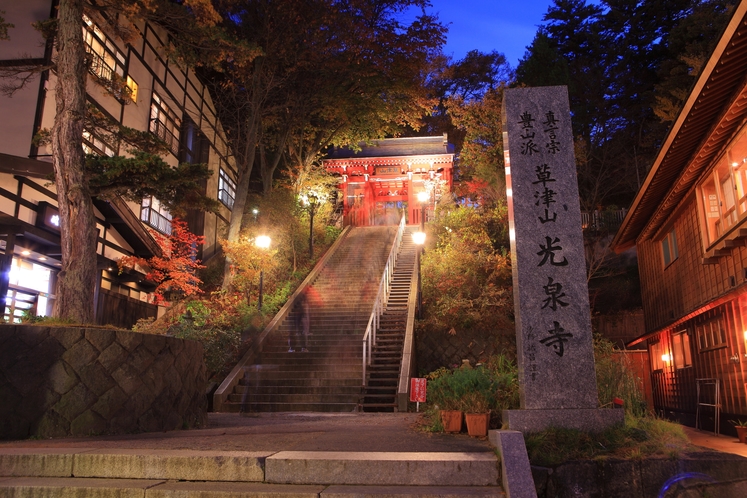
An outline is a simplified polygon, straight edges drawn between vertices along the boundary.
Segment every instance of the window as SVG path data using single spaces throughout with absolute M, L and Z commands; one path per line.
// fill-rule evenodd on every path
M 218 199 L 231 210 L 233 206 L 235 198 L 236 184 L 221 167 L 219 174 Z
M 664 266 L 665 268 L 675 260 L 678 258 L 678 250 L 675 231 L 673 228 L 661 241 Z
M 137 100 L 138 88 L 138 84 L 128 75 L 126 79 L 126 86 L 129 91 L 129 98 L 134 102 L 138 101 Z
M 171 235 L 171 222 L 172 216 L 157 198 L 151 196 L 143 199 L 141 207 L 141 220 L 157 230 L 168 235 Z
M 86 154 L 92 154 L 100 156 L 107 156 L 112 157 L 116 154 L 114 148 L 109 145 L 103 140 L 90 131 L 84 129 L 83 134 L 83 148 Z
M 207 164 L 209 160 L 210 143 L 194 121 L 187 114 L 183 122 L 180 161 L 193 164 L 200 163 Z
M 726 334 L 725 329 L 722 323 L 722 315 L 717 315 L 716 317 L 708 321 L 702 323 L 696 326 L 696 333 L 698 344 L 698 348 L 700 352 L 711 350 L 726 346 Z
M 747 216 L 747 129 L 743 129 L 737 137 L 729 146 L 726 152 L 716 163 L 712 171 L 699 186 L 699 201 L 706 228 L 706 244 L 711 245 L 732 229 Z
M 105 80 L 110 81 L 114 78 L 114 74 L 124 78 L 125 57 L 90 18 L 84 15 L 83 35 L 86 46 L 86 50 L 92 58 L 92 62 L 89 70 L 93 75 Z
M 655 343 L 651 343 L 649 347 L 650 351 L 650 358 L 652 371 L 661 370 L 664 368 L 665 364 L 663 357 L 666 353 L 662 345 L 661 341 Z
M 155 91 L 152 98 L 149 131 L 166 142 L 170 150 L 173 154 L 178 156 L 179 152 L 179 142 L 178 138 L 181 125 L 181 121 L 177 116 L 161 98 Z
M 672 349 L 674 366 L 678 369 L 684 368 L 692 366 L 692 355 L 690 345 L 690 338 L 686 331 L 674 332 L 672 336 Z

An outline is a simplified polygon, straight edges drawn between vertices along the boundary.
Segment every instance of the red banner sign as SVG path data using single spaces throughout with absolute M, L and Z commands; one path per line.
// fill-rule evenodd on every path
M 410 401 L 413 402 L 426 402 L 426 386 L 427 382 L 425 378 L 411 378 Z

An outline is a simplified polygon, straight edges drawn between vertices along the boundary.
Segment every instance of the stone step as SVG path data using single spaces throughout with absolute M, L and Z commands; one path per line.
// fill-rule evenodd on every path
M 244 411 L 253 412 L 274 413 L 285 412 L 309 412 L 332 413 L 349 413 L 358 411 L 358 401 L 347 403 L 286 403 L 273 401 L 269 403 L 247 403 L 244 407 Z M 242 407 L 241 403 L 229 402 L 224 404 L 224 411 L 229 412 L 240 412 Z
M 359 389 L 361 385 L 361 377 L 343 379 L 334 377 L 328 378 L 296 378 L 282 379 L 282 383 L 279 379 L 274 379 L 275 383 L 268 380 L 262 384 L 266 387 L 282 386 L 284 387 L 303 386 L 304 388 L 327 387 L 325 386 L 336 387 L 341 389 L 354 388 Z M 236 389 L 243 393 L 245 388 L 254 388 L 256 384 L 242 379 Z
M 336 379 L 345 380 L 357 378 L 360 380 L 362 373 L 362 365 L 357 371 L 351 370 L 350 372 L 338 371 L 331 372 L 321 371 L 288 371 L 280 370 L 272 372 L 272 375 L 267 374 L 260 377 L 260 382 L 270 382 L 279 380 L 298 379 L 299 374 L 303 374 L 305 379 Z M 252 385 L 254 377 L 253 375 L 247 374 L 245 378 L 246 385 Z
M 451 498 L 460 498 L 468 496 L 491 498 L 499 498 L 505 496 L 499 487 L 413 486 L 398 486 L 292 485 L 257 483 L 217 482 L 195 482 L 171 481 L 74 478 L 14 478 L 0 483 L 0 495 L 6 489 L 10 496 L 18 495 L 31 498 L 57 496 L 83 496 L 93 498 L 105 498 L 117 496 L 139 496 L 147 498 L 165 497 L 202 498 L 209 496 L 213 498 L 317 498 L 386 497 Z
M 318 452 L 282 451 L 268 457 L 265 461 L 265 482 L 284 484 L 325 484 L 374 485 L 498 486 L 500 482 L 497 458 L 493 453 L 444 453 L 440 452 L 424 453 L 402 452 L 398 453 L 382 452 Z
M 320 386 L 298 385 L 274 385 L 266 384 L 255 386 L 247 385 L 237 386 L 235 393 L 240 396 L 246 393 L 250 395 L 254 394 L 259 395 L 278 394 L 291 395 L 303 394 L 326 395 L 330 394 L 357 395 L 361 393 L 361 383 L 359 379 L 356 385 L 344 386 L 334 385 Z
M 266 403 L 308 404 L 330 404 L 349 403 L 356 404 L 360 396 L 360 392 L 349 394 L 339 392 L 332 394 L 294 394 L 278 393 L 274 394 L 254 393 L 250 393 L 245 401 L 249 404 Z M 236 403 L 240 403 L 244 401 L 243 396 L 238 394 L 230 394 L 229 401 Z

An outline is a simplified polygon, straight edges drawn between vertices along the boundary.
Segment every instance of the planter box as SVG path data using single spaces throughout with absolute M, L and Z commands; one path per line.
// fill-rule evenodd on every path
M 747 443 L 747 427 L 737 426 L 735 428 L 737 432 L 737 433 L 740 443 Z
M 485 436 L 487 435 L 490 418 L 490 412 L 485 413 L 466 413 L 465 418 L 469 436 Z
M 462 425 L 462 411 L 444 410 L 440 410 L 441 421 L 445 432 L 460 432 Z

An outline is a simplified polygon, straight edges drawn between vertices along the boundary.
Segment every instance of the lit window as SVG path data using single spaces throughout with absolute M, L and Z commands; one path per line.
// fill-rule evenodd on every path
M 133 102 L 137 102 L 138 84 L 128 75 L 126 79 L 126 86 L 128 89 L 130 98 Z
M 171 152 L 175 155 L 179 155 L 179 135 L 181 124 L 181 120 L 170 108 L 157 93 L 153 92 L 150 117 L 150 132 L 162 139 L 167 143 Z
M 230 209 L 234 205 L 236 187 L 235 183 L 221 167 L 219 174 L 218 197 L 220 201 Z
M 713 244 L 735 227 L 742 220 L 747 216 L 747 129 L 744 129 L 728 147 L 725 154 L 721 156 L 715 164 L 712 171 L 699 186 L 699 199 L 700 209 L 705 221 L 707 246 Z
M 650 358 L 652 371 L 661 370 L 666 366 L 664 360 L 664 356 L 667 352 L 660 341 L 659 342 L 653 343 L 649 345 L 650 353 Z
M 92 154 L 100 156 L 107 156 L 112 157 L 116 155 L 115 150 L 100 138 L 90 131 L 84 129 L 83 134 L 83 148 L 86 154 Z
M 163 233 L 170 235 L 171 233 L 171 224 L 172 216 L 161 202 L 156 198 L 151 196 L 143 199 L 141 206 L 141 220 L 150 226 Z
M 120 77 L 124 77 L 125 56 L 116 47 L 106 36 L 99 27 L 94 24 L 91 19 L 84 15 L 83 37 L 86 46 L 86 50 L 92 59 L 89 70 L 93 75 L 106 81 L 110 81 L 114 79 L 114 73 Z
M 692 355 L 690 345 L 690 338 L 686 331 L 682 331 L 672 334 L 672 345 L 674 366 L 679 369 L 693 366 L 692 365 Z
M 666 267 L 671 263 L 678 258 L 678 250 L 676 236 L 675 231 L 673 228 L 664 238 L 661 242 L 664 267 Z

